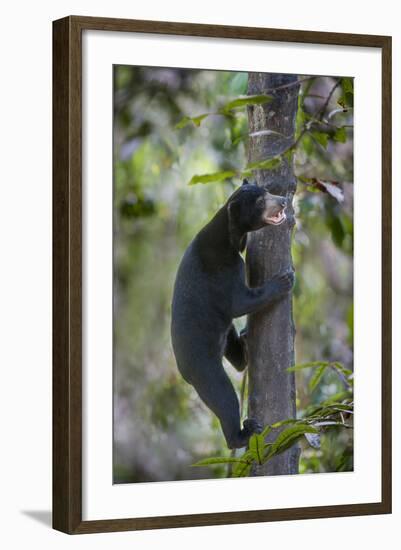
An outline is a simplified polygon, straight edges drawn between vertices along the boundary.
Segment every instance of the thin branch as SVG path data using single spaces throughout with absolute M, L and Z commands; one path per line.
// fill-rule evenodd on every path
M 342 79 L 338 79 L 327 96 L 326 100 L 321 109 L 317 112 L 313 118 L 319 122 L 322 121 L 328 105 L 335 91 L 339 85 Z M 286 148 L 280 155 L 283 155 L 290 150 L 294 150 L 296 148 L 303 137 L 310 129 L 310 127 L 312 120 L 307 123 L 294 143 Z
M 327 97 L 325 102 L 321 108 L 317 113 L 316 119 L 317 117 L 319 120 L 323 120 L 324 115 L 326 111 L 332 97 L 335 91 L 340 84 L 342 79 L 338 79 L 332 88 Z

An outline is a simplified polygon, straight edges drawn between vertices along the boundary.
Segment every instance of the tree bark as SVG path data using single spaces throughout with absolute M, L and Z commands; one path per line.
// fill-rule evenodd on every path
M 272 306 L 248 317 L 249 389 L 249 417 L 257 419 L 263 426 L 288 418 L 295 418 L 296 412 L 295 375 L 285 370 L 294 364 L 294 341 L 295 331 L 292 313 L 292 298 L 291 294 Z M 248 95 L 268 94 L 274 97 L 273 101 L 264 105 L 248 105 L 249 133 L 249 162 L 255 162 L 273 157 L 285 151 L 294 141 L 299 86 L 296 75 L 249 73 Z M 292 266 L 291 247 L 292 230 L 295 224 L 292 201 L 296 188 L 292 159 L 285 158 L 278 168 L 271 170 L 259 170 L 255 172 L 256 183 L 271 192 L 288 198 L 287 221 L 279 226 L 269 226 L 248 235 L 246 263 L 249 287 L 259 286 L 278 272 Z M 278 475 L 298 473 L 299 448 L 295 446 L 262 466 L 255 467 L 252 475 Z M 270 90 L 278 87 L 282 88 L 275 91 Z

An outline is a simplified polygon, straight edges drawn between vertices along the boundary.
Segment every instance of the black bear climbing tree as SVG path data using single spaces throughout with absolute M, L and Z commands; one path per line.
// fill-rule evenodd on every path
M 114 483 L 124 483 L 169 480 L 346 471 L 353 470 L 353 78 L 336 76 L 293 75 L 146 67 L 115 66 L 114 90 L 114 136 L 115 140 L 114 179 L 114 381 Z M 222 365 L 241 403 L 241 421 L 252 418 L 265 427 L 260 434 L 254 433 L 245 445 L 231 450 L 223 434 L 218 417 L 179 374 L 170 336 L 172 290 L 178 267 L 190 242 L 221 210 L 233 194 L 241 191 L 245 178 L 258 195 L 253 182 L 275 194 L 288 196 L 287 220 L 249 235 L 245 252 L 248 285 L 257 286 L 292 266 L 291 252 L 296 270 L 294 293 L 249 316 L 248 344 L 250 361 L 244 375 L 234 372 L 230 359 Z M 191 273 L 189 287 L 196 290 L 203 301 L 205 296 Z M 227 289 L 227 271 L 222 269 L 219 290 Z M 227 297 L 224 291 L 212 300 L 219 309 Z M 239 320 L 234 319 L 237 332 L 245 326 L 244 309 Z M 297 183 L 295 231 L 292 201 L 295 190 L 295 174 Z M 222 392 L 217 408 L 229 411 Z M 210 239 L 210 253 L 216 252 L 216 240 Z M 199 360 L 191 341 L 189 350 Z M 224 257 L 226 246 L 215 256 Z M 204 333 L 193 340 L 204 342 Z M 295 347 L 293 316 L 297 332 Z
M 249 135 L 249 163 L 259 163 L 266 160 L 266 169 L 254 171 L 256 183 L 274 194 L 288 197 L 287 222 L 278 227 L 268 226 L 261 231 L 248 235 L 247 260 L 248 285 L 252 287 L 261 285 L 269 278 L 292 265 L 291 250 L 291 236 L 294 225 L 292 200 L 296 186 L 293 167 L 292 148 L 295 138 L 295 126 L 298 102 L 299 85 L 296 75 L 260 73 L 249 73 L 248 94 L 253 96 L 265 94 L 271 96 L 271 101 L 258 105 L 248 105 Z M 249 416 L 255 418 L 265 426 L 288 418 L 296 418 L 295 376 L 286 370 L 294 364 L 294 326 L 292 314 L 292 298 L 290 294 L 271 307 L 249 317 L 248 324 L 249 378 Z M 299 450 L 296 445 L 264 464 L 253 468 L 251 475 L 273 475 L 298 473 Z

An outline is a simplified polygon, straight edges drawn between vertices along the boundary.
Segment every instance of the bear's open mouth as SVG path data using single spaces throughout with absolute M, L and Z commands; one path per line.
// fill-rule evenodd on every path
M 264 219 L 267 224 L 279 225 L 284 222 L 286 218 L 285 209 L 280 210 L 276 215 L 269 217 L 265 217 Z

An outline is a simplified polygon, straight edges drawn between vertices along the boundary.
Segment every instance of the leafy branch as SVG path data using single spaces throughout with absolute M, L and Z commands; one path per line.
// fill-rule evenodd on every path
M 313 142 L 323 149 L 327 149 L 329 140 L 341 143 L 347 142 L 347 129 L 351 125 L 336 125 L 330 119 L 340 113 L 346 113 L 353 106 L 353 81 L 349 78 L 341 78 L 337 79 L 327 95 L 323 104 L 314 115 L 308 114 L 304 108 L 304 100 L 308 95 L 309 90 L 316 77 L 307 77 L 297 81 L 297 85 L 304 81 L 309 81 L 303 94 L 300 94 L 300 98 L 297 123 L 298 127 L 297 136 L 294 142 L 286 147 L 280 154 L 248 164 L 242 170 L 223 170 L 212 173 L 194 175 L 189 182 L 190 185 L 220 182 L 236 177 L 240 179 L 251 176 L 255 170 L 276 170 L 285 160 L 289 161 L 304 139 L 305 135 L 309 134 Z M 235 110 L 248 105 L 259 105 L 271 102 L 274 97 L 266 95 L 247 96 L 232 100 L 213 113 L 206 113 L 193 117 L 184 117 L 175 127 L 182 128 L 191 123 L 198 127 L 205 118 L 212 115 L 234 116 Z M 342 191 L 336 193 L 335 186 L 338 190 L 338 182 L 321 182 L 316 180 L 307 182 L 319 190 L 328 193 L 341 202 Z M 326 117 L 326 113 L 333 95 L 341 84 L 343 92 L 337 103 L 342 107 L 332 110 Z M 250 135 L 254 137 L 259 137 L 259 135 L 276 134 L 273 130 L 266 130 Z M 274 91 L 295 84 L 291 83 L 267 91 Z M 250 136 L 239 136 L 235 141 L 235 145 L 240 140 Z M 300 181 L 304 183 L 305 178 L 300 177 Z
M 231 477 L 246 477 L 251 471 L 253 466 L 265 464 L 276 456 L 286 451 L 303 438 L 314 448 L 320 448 L 320 436 L 325 431 L 332 428 L 352 429 L 352 424 L 348 420 L 353 417 L 354 409 L 352 389 L 353 385 L 353 372 L 336 361 L 314 361 L 293 366 L 287 369 L 288 372 L 296 372 L 308 368 L 315 369 L 309 381 L 309 388 L 312 393 L 322 380 L 323 376 L 327 369 L 331 369 L 339 376 L 345 387 L 344 391 L 330 397 L 317 405 L 312 405 L 307 408 L 301 418 L 296 419 L 290 418 L 266 426 L 261 434 L 253 434 L 250 439 L 248 448 L 241 456 L 217 457 L 206 458 L 195 463 L 193 467 L 212 467 L 216 465 L 226 464 L 230 466 Z M 271 437 L 273 434 L 277 435 L 272 441 Z M 269 441 L 265 440 L 269 435 Z
M 204 113 L 195 117 L 185 116 L 176 124 L 175 128 L 180 129 L 192 123 L 197 127 L 199 127 L 204 119 L 214 115 L 233 117 L 233 111 L 248 105 L 260 105 L 273 101 L 273 96 L 266 94 L 261 95 L 245 96 L 230 101 L 218 109 L 217 111 L 213 112 Z M 267 92 L 274 92 L 291 87 L 296 86 L 305 81 L 312 81 L 316 78 L 313 76 L 301 78 L 296 82 L 281 85 L 267 90 Z
M 199 127 L 204 119 L 210 116 L 216 115 L 229 117 L 233 116 L 233 111 L 249 105 L 259 105 L 268 103 L 274 100 L 272 96 L 263 94 L 265 95 L 258 95 L 241 97 L 230 101 L 218 109 L 217 111 L 205 113 L 194 117 L 186 116 L 181 119 L 175 126 L 176 129 L 181 129 L 192 123 L 197 127 Z

